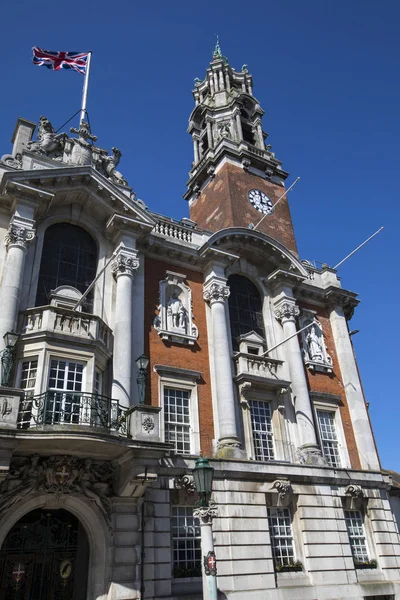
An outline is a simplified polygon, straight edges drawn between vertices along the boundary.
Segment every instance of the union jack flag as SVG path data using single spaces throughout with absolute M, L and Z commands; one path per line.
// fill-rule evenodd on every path
M 36 46 L 32 48 L 33 52 L 33 56 L 32 60 L 35 65 L 41 66 L 45 66 L 50 69 L 59 70 L 62 68 L 75 70 L 82 74 L 86 73 L 87 62 L 89 53 L 52 51 L 39 49 L 41 48 Z

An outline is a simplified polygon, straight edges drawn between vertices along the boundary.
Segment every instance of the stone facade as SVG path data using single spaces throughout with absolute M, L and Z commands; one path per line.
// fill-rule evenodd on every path
M 48 585 L 60 585 L 75 600 L 78 582 L 87 600 L 164 600 L 208 598 L 202 556 L 192 469 L 202 451 L 215 469 L 212 497 L 219 509 L 212 518 L 219 599 L 326 600 L 393 598 L 400 594 L 399 491 L 390 474 L 381 469 L 347 326 L 358 301 L 354 293 L 343 289 L 334 269 L 299 260 L 287 198 L 271 211 L 284 192 L 286 173 L 265 141 L 261 108 L 252 93 L 252 79 L 245 66 L 236 73 L 217 47 L 204 80 L 196 83 L 189 129 L 195 147 L 187 194 L 191 218 L 178 221 L 151 212 L 137 199 L 117 166 L 122 155 L 116 147 L 109 152 L 98 146 L 86 123 L 70 130 L 77 138 L 55 133 L 47 118 L 41 117 L 35 141 L 33 122 L 18 119 L 12 152 L 0 161 L 0 241 L 1 296 L 0 337 L 13 330 L 19 335 L 16 347 L 1 355 L 14 358 L 7 387 L 0 387 L 0 560 L 11 561 L 9 575 L 0 573 L 0 595 L 29 589 L 33 553 L 21 553 L 17 563 L 9 552 L 10 532 L 28 515 L 72 515 L 81 525 L 89 544 L 88 568 L 82 580 L 72 559 L 56 568 Z M 142 372 L 135 362 L 144 355 L 150 362 Z M 266 216 L 260 228 L 248 226 Z M 300 337 L 296 331 L 308 324 L 309 329 Z

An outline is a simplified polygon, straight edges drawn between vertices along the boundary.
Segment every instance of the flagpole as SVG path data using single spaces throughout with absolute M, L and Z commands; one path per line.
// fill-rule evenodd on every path
M 82 97 L 81 114 L 80 119 L 80 123 L 85 120 L 86 108 L 87 100 L 88 86 L 90 70 L 91 58 L 92 53 L 91 50 L 88 54 L 87 63 L 85 74 L 85 78 L 83 88 Z

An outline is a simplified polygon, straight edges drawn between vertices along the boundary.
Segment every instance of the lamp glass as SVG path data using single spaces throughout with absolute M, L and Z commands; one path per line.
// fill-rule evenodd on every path
M 210 466 L 208 461 L 205 457 L 200 457 L 196 462 L 195 468 L 193 470 L 193 476 L 196 488 L 197 494 L 211 494 L 213 477 L 214 472 L 214 468 Z
M 139 358 L 135 359 L 137 360 L 135 361 L 138 368 L 139 369 L 141 369 L 146 370 L 148 366 L 149 362 L 149 358 L 142 354 Z
M 19 336 L 14 332 L 6 332 L 3 337 L 5 344 L 6 347 L 14 347 L 17 341 Z

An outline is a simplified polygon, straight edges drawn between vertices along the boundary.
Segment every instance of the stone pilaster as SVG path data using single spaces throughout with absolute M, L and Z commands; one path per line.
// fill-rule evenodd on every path
M 281 322 L 283 330 L 283 338 L 286 339 L 292 336 L 284 345 L 284 354 L 288 361 L 291 381 L 291 385 L 300 442 L 299 455 L 300 462 L 311 464 L 322 465 L 324 464 L 321 451 L 317 442 L 313 413 L 305 374 L 300 345 L 296 334 L 296 320 L 300 311 L 292 298 L 284 297 L 275 307 L 275 317 Z
M 330 319 L 335 346 L 343 383 L 343 387 L 345 391 L 360 460 L 362 468 L 370 470 L 380 470 L 380 466 L 365 402 L 353 349 L 349 334 L 346 318 L 342 307 L 338 304 L 333 304 L 330 315 Z
M 237 429 L 234 392 L 233 391 L 233 381 L 229 342 L 229 333 L 227 327 L 225 312 L 225 304 L 230 292 L 225 280 L 213 276 L 204 287 L 204 300 L 210 304 L 213 338 L 214 371 L 216 375 L 216 397 L 218 410 L 219 430 L 218 451 L 221 456 L 227 456 L 231 453 L 233 458 L 235 450 L 240 448 L 240 444 Z
M 7 254 L 4 266 L 2 279 L 0 303 L 1 307 L 0 326 L 0 340 L 5 333 L 16 329 L 20 300 L 21 290 L 27 249 L 29 244 L 35 238 L 34 224 L 33 220 L 18 216 L 14 216 L 11 222 L 5 238 L 5 243 Z
M 116 280 L 116 294 L 114 340 L 112 397 L 118 400 L 123 407 L 128 408 L 131 402 L 132 345 L 133 329 L 132 314 L 133 292 L 133 283 L 134 273 L 139 265 L 139 261 L 137 257 L 137 251 L 121 244 L 117 250 L 115 259 L 112 264 L 112 272 Z

